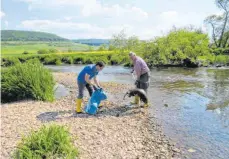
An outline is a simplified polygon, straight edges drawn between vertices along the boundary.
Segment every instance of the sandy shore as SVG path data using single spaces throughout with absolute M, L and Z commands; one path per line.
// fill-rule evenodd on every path
M 156 124 L 155 118 L 149 116 L 148 108 L 135 107 L 129 108 L 125 106 L 131 99 L 122 100 L 124 93 L 132 86 L 112 83 L 102 83 L 104 90 L 108 93 L 109 99 L 104 102 L 104 106 L 99 110 L 98 114 L 94 116 L 90 116 L 86 114 L 77 114 L 73 113 L 75 108 L 75 99 L 77 88 L 76 82 L 75 81 L 76 75 L 71 73 L 53 73 L 55 80 L 59 83 L 64 85 L 69 88 L 70 94 L 67 96 L 57 100 L 53 103 L 37 101 L 24 101 L 7 104 L 3 104 L 1 107 L 1 158 L 8 159 L 23 135 L 27 134 L 33 129 L 37 129 L 44 124 L 49 124 L 54 122 L 58 124 L 68 126 L 73 137 L 75 146 L 79 148 L 80 155 L 79 158 L 86 159 L 119 159 L 123 158 L 130 159 L 134 159 L 138 158 L 147 159 L 157 158 L 160 159 L 164 158 L 168 159 L 173 158 L 180 158 L 180 150 L 175 147 L 168 141 L 160 130 L 160 126 Z M 88 93 L 85 90 L 85 93 L 88 97 Z

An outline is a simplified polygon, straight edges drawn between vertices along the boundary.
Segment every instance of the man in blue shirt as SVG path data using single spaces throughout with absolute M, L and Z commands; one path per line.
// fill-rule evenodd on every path
M 81 108 L 84 91 L 85 86 L 86 87 L 91 97 L 93 90 L 92 85 L 96 85 L 96 86 L 100 87 L 100 83 L 99 85 L 97 77 L 98 74 L 105 66 L 103 62 L 98 62 L 94 65 L 91 65 L 85 66 L 81 72 L 79 74 L 77 79 L 78 89 L 79 91 L 76 103 L 76 111 L 77 113 L 81 113 L 82 112 Z M 92 83 L 92 79 L 94 80 L 94 84 Z

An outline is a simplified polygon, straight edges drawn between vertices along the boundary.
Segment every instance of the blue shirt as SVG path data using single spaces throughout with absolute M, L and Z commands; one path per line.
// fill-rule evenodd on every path
M 89 66 L 85 66 L 81 72 L 79 73 L 78 78 L 77 77 L 78 82 L 85 84 L 87 83 L 85 80 L 85 75 L 88 74 L 89 75 L 89 79 L 91 79 L 97 75 L 98 75 L 98 71 L 96 69 L 96 65 L 87 65 Z

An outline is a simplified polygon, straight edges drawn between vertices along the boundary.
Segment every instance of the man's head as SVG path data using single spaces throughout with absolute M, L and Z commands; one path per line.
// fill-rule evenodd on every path
M 106 65 L 102 62 L 98 62 L 97 61 L 96 66 L 97 71 L 101 71 L 105 66 Z
M 134 52 L 130 52 L 129 55 L 130 58 L 133 62 L 136 58 L 136 54 Z

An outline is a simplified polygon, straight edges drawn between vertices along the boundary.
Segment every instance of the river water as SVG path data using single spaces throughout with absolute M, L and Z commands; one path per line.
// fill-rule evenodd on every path
M 225 159 L 229 158 L 229 68 L 225 68 L 199 68 L 195 69 L 179 68 L 168 68 L 152 69 L 151 71 L 150 86 L 148 96 L 151 104 L 150 111 L 155 114 L 158 121 L 162 126 L 164 134 L 171 139 L 175 144 L 183 149 L 184 154 L 187 158 L 200 159 L 218 159 L 220 158 Z M 99 79 L 102 81 L 110 81 L 129 84 L 134 84 L 134 81 L 130 73 L 131 69 L 120 66 L 108 66 L 99 74 Z M 63 66 L 45 66 L 54 71 L 65 72 L 73 72 L 77 73 L 84 67 L 81 65 L 67 65 Z

